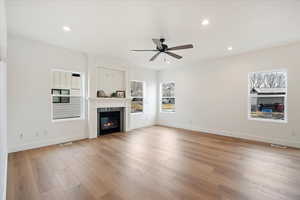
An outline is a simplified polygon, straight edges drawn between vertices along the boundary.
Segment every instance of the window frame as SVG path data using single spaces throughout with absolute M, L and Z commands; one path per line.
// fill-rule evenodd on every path
M 50 89 L 52 90 L 51 95 L 52 93 L 52 104 L 59 104 L 62 103 L 66 104 L 70 104 L 70 97 L 71 97 L 70 92 L 71 89 Z M 60 90 L 61 93 L 63 90 L 69 90 L 69 94 L 53 94 L 53 91 L 56 90 Z M 55 103 L 53 101 L 53 97 L 59 97 L 59 102 L 55 102 Z M 68 102 L 62 102 L 62 98 L 66 98 L 64 97 L 68 97 L 68 99 L 69 97 Z
M 176 89 L 176 85 L 175 81 L 163 81 L 162 83 L 161 81 L 159 88 L 160 86 L 159 91 L 159 99 L 160 97 L 159 104 L 159 111 L 162 113 L 176 113 L 176 97 L 175 93 Z M 166 83 L 174 83 L 175 87 L 174 85 L 174 96 L 170 97 L 163 97 L 162 94 L 162 85 Z M 166 111 L 162 110 L 162 99 L 164 99 L 165 98 L 173 98 L 175 99 L 174 110 L 175 111 Z
M 288 123 L 288 70 L 286 69 L 275 69 L 273 70 L 269 70 L 259 71 L 249 72 L 248 75 L 248 87 L 247 94 L 248 92 L 247 99 L 248 103 L 247 104 L 248 108 L 247 109 L 247 116 L 248 120 L 255 121 L 267 122 L 276 123 Z M 250 80 L 250 76 L 254 73 L 271 73 L 273 72 L 281 72 L 285 73 L 285 79 L 286 77 L 285 83 L 286 87 L 285 92 L 286 93 L 282 95 L 278 95 L 279 98 L 279 96 L 284 97 L 284 120 L 274 119 L 255 118 L 251 116 L 251 96 L 252 98 L 250 91 L 251 91 Z
M 52 123 L 69 121 L 84 120 L 85 120 L 85 104 L 86 106 L 85 99 L 85 76 L 84 72 L 80 72 L 76 71 L 68 70 L 54 68 L 52 69 L 51 70 L 51 79 L 50 84 L 51 82 L 50 91 L 51 89 L 50 95 L 51 113 L 51 121 Z M 81 80 L 80 87 L 80 96 L 82 101 L 81 102 L 81 108 L 80 117 L 74 117 L 59 119 L 53 119 L 53 96 L 66 97 L 72 97 L 71 92 L 72 88 L 68 89 L 70 90 L 70 95 L 53 95 L 52 92 L 53 89 L 59 89 L 57 88 L 52 88 L 54 84 L 53 83 L 53 78 L 54 72 L 67 72 L 71 73 L 80 74 Z
M 144 105 L 145 100 L 144 102 L 146 92 L 145 90 L 146 86 L 146 82 L 145 81 L 137 80 L 130 80 L 130 114 L 135 115 L 144 114 L 145 110 L 145 103 Z M 132 96 L 131 91 L 132 90 L 131 85 L 132 82 L 138 82 L 142 83 L 143 91 L 143 95 L 142 97 L 136 96 L 134 96 L 136 97 Z M 143 111 L 139 112 L 132 112 L 132 102 L 133 98 L 139 98 L 143 99 Z

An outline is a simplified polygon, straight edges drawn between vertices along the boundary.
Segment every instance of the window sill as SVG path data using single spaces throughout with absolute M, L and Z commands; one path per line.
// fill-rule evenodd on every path
M 53 120 L 52 118 L 52 123 L 57 123 L 62 122 L 73 121 L 84 120 L 84 118 L 80 117 L 75 117 L 77 118 L 73 118 L 59 119 L 55 119 Z
M 256 118 L 248 117 L 248 120 L 255 121 L 269 122 L 276 123 L 281 123 L 284 124 L 289 122 L 286 120 L 282 120 L 270 119 Z
M 168 113 L 173 114 L 177 112 L 175 111 L 160 111 L 160 113 Z
M 138 112 L 134 113 L 129 113 L 132 115 L 142 115 L 146 113 L 143 112 Z

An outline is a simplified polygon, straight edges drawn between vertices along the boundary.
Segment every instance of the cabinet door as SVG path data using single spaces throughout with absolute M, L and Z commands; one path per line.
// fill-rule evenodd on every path
M 60 83 L 60 72 L 59 71 L 55 71 L 53 72 L 52 87 L 54 89 L 60 89 L 61 88 Z
M 60 76 L 60 88 L 64 88 L 65 77 L 64 72 L 59 72 Z
M 72 83 L 72 87 L 70 88 L 75 89 L 81 89 L 81 79 L 80 75 L 78 76 L 73 74 L 72 77 L 71 81 Z
M 70 89 L 71 87 L 71 83 L 72 73 L 70 72 L 66 72 L 65 75 L 65 79 L 66 81 L 65 82 L 66 86 L 65 84 L 66 88 L 66 89 Z

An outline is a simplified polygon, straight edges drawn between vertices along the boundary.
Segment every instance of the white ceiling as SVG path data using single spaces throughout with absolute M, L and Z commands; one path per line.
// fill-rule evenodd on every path
M 294 0 L 160 0 L 42 0 L 7 0 L 8 28 L 10 33 L 68 48 L 117 58 L 132 65 L 157 69 L 162 69 L 176 65 L 186 65 L 200 60 L 225 56 L 283 44 L 300 40 L 300 0 Z M 188 43 L 194 44 L 194 49 L 176 51 L 185 58 L 179 61 L 169 57 L 170 64 L 163 62 L 164 55 L 160 57 L 150 64 L 148 61 L 154 52 L 131 52 L 130 49 L 150 49 L 155 48 L 150 38 L 158 38 L 163 36 L 169 46 L 181 45 Z M 205 27 L 201 26 L 201 21 L 204 17 L 210 19 L 210 25 Z M 70 26 L 73 31 L 66 33 L 62 31 L 62 25 Z M 227 51 L 227 46 L 234 46 L 232 51 Z

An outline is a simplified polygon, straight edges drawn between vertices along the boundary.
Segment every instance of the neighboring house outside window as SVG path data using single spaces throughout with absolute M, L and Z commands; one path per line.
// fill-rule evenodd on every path
M 175 112 L 175 82 L 162 82 L 160 86 L 160 108 L 161 112 Z
M 143 113 L 144 109 L 144 91 L 145 83 L 142 81 L 132 81 L 130 82 L 131 92 L 131 113 Z
M 249 102 L 248 115 L 249 119 L 261 120 L 266 121 L 283 122 L 287 122 L 287 72 L 283 70 L 277 70 L 279 71 L 259 72 L 253 72 L 249 74 Z
M 52 70 L 52 85 L 51 89 L 52 105 L 52 120 L 72 119 L 81 118 L 82 116 L 83 101 L 82 82 L 82 74 L 80 73 L 67 71 L 57 70 Z

